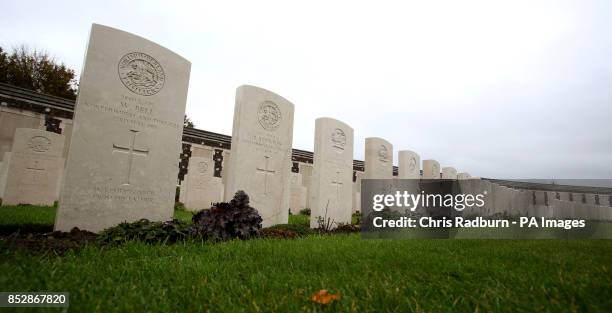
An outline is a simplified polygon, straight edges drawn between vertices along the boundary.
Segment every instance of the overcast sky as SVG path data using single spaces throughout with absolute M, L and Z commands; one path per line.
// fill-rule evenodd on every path
M 256 85 L 279 94 L 295 104 L 294 148 L 313 151 L 314 119 L 326 116 L 344 121 L 355 129 L 355 158 L 363 159 L 365 137 L 382 137 L 393 143 L 396 157 L 399 149 L 415 150 L 424 159 L 436 159 L 444 166 L 451 166 L 476 176 L 502 178 L 612 178 L 612 1 L 400 1 L 256 1 L 21 1 L 4 2 L 0 14 L 0 45 L 6 49 L 21 44 L 45 50 L 80 73 L 91 23 L 99 23 L 131 32 L 161 44 L 190 60 L 193 65 L 186 111 L 198 128 L 231 135 L 235 90 L 241 84 Z

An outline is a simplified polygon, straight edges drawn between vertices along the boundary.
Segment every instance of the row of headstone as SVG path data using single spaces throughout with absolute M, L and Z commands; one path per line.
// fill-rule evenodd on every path
M 155 221 L 168 220 L 172 217 L 184 114 L 191 63 L 170 50 L 135 35 L 108 27 L 93 24 L 80 82 L 70 147 L 63 176 L 63 137 L 36 130 L 18 129 L 11 152 L 3 158 L 0 181 L 5 204 L 33 203 L 50 204 L 57 198 L 59 181 L 63 181 L 59 197 L 59 206 L 54 229 L 65 231 L 75 227 L 96 232 L 119 223 L 145 218 Z M 287 223 L 289 207 L 312 209 L 310 227 L 318 227 L 322 223 L 337 225 L 351 222 L 351 214 L 360 204 L 359 195 L 361 179 L 393 179 L 393 146 L 382 138 L 365 138 L 365 172 L 353 182 L 354 131 L 349 125 L 331 118 L 316 119 L 313 165 L 303 165 L 301 174 L 291 173 L 294 104 L 274 93 L 254 86 L 242 86 L 237 89 L 229 161 L 223 168 L 222 178 L 215 177 L 212 156 L 193 156 L 182 187 L 181 200 L 193 209 L 204 208 L 221 199 L 230 200 L 239 189 L 250 195 L 251 205 L 259 210 L 264 227 Z M 399 178 L 449 179 L 474 180 L 466 173 L 459 173 L 452 167 L 441 168 L 436 160 L 423 160 L 421 174 L 419 154 L 405 150 L 399 153 Z M 491 200 L 485 209 L 488 214 L 517 214 L 525 193 L 489 183 Z M 551 214 L 539 206 L 535 204 L 531 214 Z M 576 208 L 567 208 L 568 215 L 576 215 Z
M 566 194 L 546 191 L 530 190 L 520 190 L 511 188 L 484 180 L 467 179 L 459 181 L 461 191 L 464 193 L 484 193 L 485 197 L 485 206 L 482 208 L 468 208 L 463 214 L 467 216 L 492 216 L 517 217 L 522 216 L 537 217 L 558 218 L 562 219 L 569 218 L 579 218 L 593 220 L 612 220 L 612 208 L 594 200 L 602 198 L 601 196 L 592 194 L 585 195 L 585 201 L 569 201 L 570 197 Z

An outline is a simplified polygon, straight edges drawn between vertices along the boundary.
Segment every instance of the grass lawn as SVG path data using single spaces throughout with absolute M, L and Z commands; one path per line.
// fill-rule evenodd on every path
M 101 248 L 93 245 L 61 256 L 0 250 L 0 286 L 2 291 L 70 291 L 70 312 L 294 312 L 298 311 L 391 312 L 612 312 L 612 240 L 565 241 L 561 240 L 361 240 L 358 234 L 326 236 L 315 235 L 299 239 L 260 239 L 220 243 L 190 242 L 166 246 L 132 242 L 116 248 Z M 2 208 L 0 212 L 0 226 L 19 223 L 53 223 L 54 208 Z M 322 288 L 341 293 L 341 299 L 326 307 L 309 301 L 310 296 Z M 290 223 L 307 223 L 309 218 L 302 216 L 290 216 Z M 188 218 L 189 212 L 181 212 L 182 218 Z

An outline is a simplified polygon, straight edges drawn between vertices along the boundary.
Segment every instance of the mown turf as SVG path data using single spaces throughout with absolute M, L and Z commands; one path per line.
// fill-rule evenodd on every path
M 56 211 L 57 211 L 56 207 L 27 205 L 22 205 L 18 206 L 0 206 L 0 227 L 7 227 L 7 225 L 43 225 L 52 228 L 55 220 Z M 174 218 L 186 221 L 191 221 L 193 213 L 185 210 L 174 210 Z
M 612 240 L 571 241 L 551 240 L 515 241 L 493 240 L 361 240 L 358 234 L 351 235 L 311 236 L 300 239 L 262 239 L 216 243 L 189 242 L 170 246 L 150 245 L 134 242 L 119 247 L 102 249 L 94 245 L 63 256 L 27 254 L 3 249 L 0 257 L 0 284 L 2 291 L 70 291 L 70 312 L 293 312 L 301 311 L 402 312 L 612 312 Z M 327 307 L 309 301 L 311 294 L 321 289 L 329 289 L 341 293 L 341 299 Z M 293 216 L 289 222 L 295 222 L 304 218 Z

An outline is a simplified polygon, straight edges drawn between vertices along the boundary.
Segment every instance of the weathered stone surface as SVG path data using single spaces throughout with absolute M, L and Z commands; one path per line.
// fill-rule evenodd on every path
M 365 175 L 365 173 L 360 171 L 355 171 L 354 176 L 355 174 L 355 180 L 353 183 L 353 213 L 357 212 L 357 211 L 361 212 L 361 195 L 362 181 Z
M 236 191 L 243 190 L 250 196 L 251 206 L 257 209 L 262 218 L 264 227 L 287 223 L 290 198 L 290 178 L 294 108 L 293 104 L 280 96 L 264 89 L 252 86 L 242 86 L 237 89 L 233 128 L 229 169 L 225 191 L 226 200 L 232 198 Z
M 438 161 L 434 160 L 423 160 L 423 179 L 440 179 L 440 165 Z
M 457 179 L 462 180 L 470 179 L 471 177 L 472 176 L 468 173 L 466 172 L 462 172 L 457 174 Z
M 420 166 L 421 162 L 420 157 L 417 153 L 409 150 L 402 150 L 398 152 L 398 178 L 403 179 L 420 179 Z
M 393 145 L 389 142 L 381 138 L 375 137 L 370 137 L 365 139 L 365 179 L 389 179 L 393 178 Z
M 162 46 L 132 34 L 105 26 L 94 24 L 91 31 L 85 62 L 79 86 L 71 143 L 55 226 L 56 230 L 67 231 L 74 227 L 96 232 L 124 221 L 132 221 L 144 218 L 155 221 L 168 220 L 172 218 L 186 99 L 191 65 L 188 61 Z
M 353 194 L 353 208 L 352 213 L 362 212 L 361 203 L 361 192 L 357 192 Z
M 446 167 L 442 168 L 442 179 L 457 179 L 457 170 L 453 167 Z
M 42 114 L 32 112 L 4 106 L 0 104 L 0 157 L 4 155 L 5 152 L 10 152 L 13 144 L 13 139 L 16 128 L 43 129 L 44 123 L 44 118 Z
M 42 205 L 52 205 L 57 198 L 57 192 L 64 164 L 62 156 L 64 144 L 64 136 L 41 130 L 35 129 L 17 128 L 15 132 L 12 150 L 6 166 L 6 179 L 3 196 L 3 205 L 31 204 Z
M 310 193 L 311 188 L 310 187 L 313 170 L 313 164 L 304 163 L 300 163 L 299 166 L 299 173 L 301 174 L 302 178 L 302 185 L 307 188 L 306 193 L 306 205 L 305 203 L 306 208 L 310 208 L 311 207 L 310 203 L 311 199 L 311 191 Z
M 6 152 L 4 153 L 3 154 L 3 161 L 1 166 L 0 167 L 0 198 L 3 198 L 6 184 L 6 181 L 8 177 L 8 161 L 9 163 L 11 157 L 11 153 L 10 152 Z
M 334 227 L 341 223 L 350 223 L 351 219 L 353 186 L 352 187 L 353 164 L 353 129 L 343 122 L 330 118 L 318 118 L 315 123 L 314 168 L 311 183 L 312 204 L 310 225 L 313 229 L 319 226 L 319 218 L 332 223 Z
M 299 173 L 291 173 L 291 194 L 290 209 L 292 214 L 299 214 L 300 211 L 306 208 L 307 188 L 302 185 L 302 175 Z
M 189 163 L 189 170 L 185 177 L 180 193 L 184 192 L 183 201 L 182 201 L 187 209 L 195 211 L 211 207 L 212 204 L 222 201 L 223 185 L 220 177 L 214 177 L 214 162 L 211 155 L 204 157 L 191 157 Z

